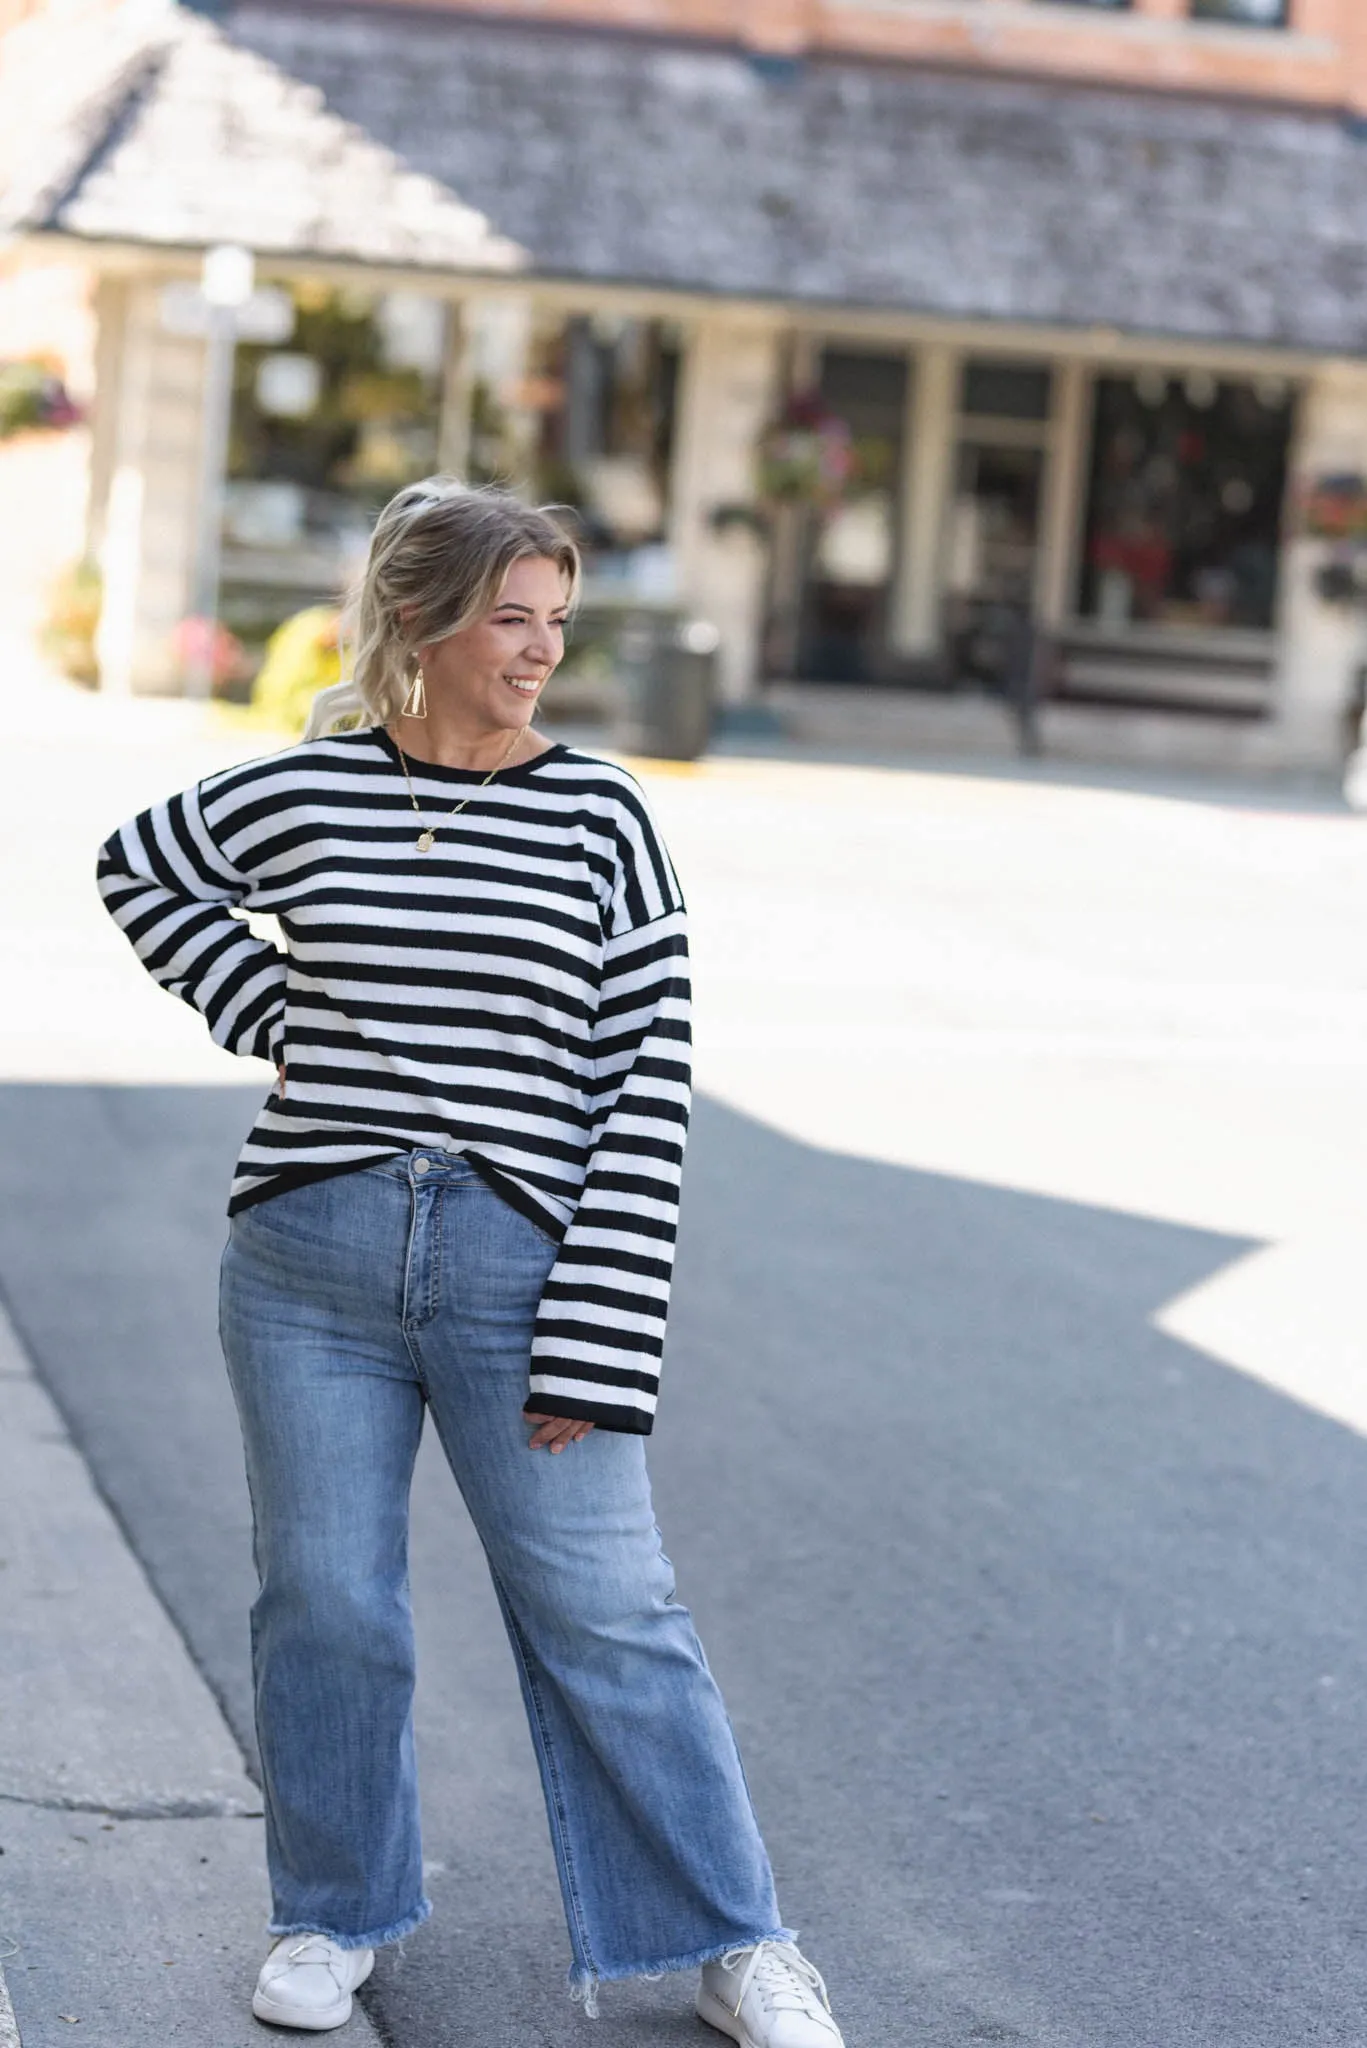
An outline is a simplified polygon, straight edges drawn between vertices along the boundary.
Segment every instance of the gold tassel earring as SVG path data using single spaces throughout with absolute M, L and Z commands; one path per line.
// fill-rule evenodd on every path
M 427 704 L 423 668 L 418 666 L 408 696 L 405 701 L 401 715 L 416 720 L 425 720 L 427 716 Z

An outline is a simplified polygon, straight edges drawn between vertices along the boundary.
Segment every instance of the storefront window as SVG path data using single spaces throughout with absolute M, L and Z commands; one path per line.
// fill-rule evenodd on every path
M 1145 624 L 1174 627 L 1270 629 L 1274 619 L 1282 510 L 1292 414 L 1291 389 L 1279 378 L 1227 383 L 1204 371 L 1174 377 L 1152 369 L 1130 377 L 1103 377 L 1096 386 L 1092 469 L 1086 522 L 1081 599 L 1081 615 L 1112 631 Z
M 513 304 L 492 307 L 473 334 L 471 473 L 475 481 L 505 480 L 543 501 L 565 504 L 577 513 L 590 581 L 601 588 L 613 583 L 634 594 L 668 596 L 675 575 L 666 544 L 676 401 L 682 339 L 676 323 L 601 315 L 560 317 Z
M 851 450 L 853 486 L 836 508 L 807 516 L 803 550 L 805 563 L 796 672 L 805 679 L 830 682 L 878 681 L 887 667 L 888 611 L 897 555 L 897 488 L 900 479 L 909 371 L 906 356 L 829 348 L 823 355 L 816 395 L 825 412 L 845 425 Z
M 962 365 L 960 415 L 982 419 L 1045 422 L 1050 416 L 1053 378 L 1051 369 L 1046 365 L 987 357 L 969 359 Z
M 304 284 L 294 287 L 295 332 L 281 348 L 244 344 L 237 350 L 232 428 L 225 502 L 223 567 L 225 620 L 253 652 L 288 612 L 307 602 L 335 600 L 363 558 L 374 516 L 397 487 L 436 468 L 447 313 L 440 300 L 411 292 L 371 293 Z
M 1211 20 L 1269 28 L 1286 27 L 1289 17 L 1288 0 L 1191 0 L 1191 17 L 1198 20 Z

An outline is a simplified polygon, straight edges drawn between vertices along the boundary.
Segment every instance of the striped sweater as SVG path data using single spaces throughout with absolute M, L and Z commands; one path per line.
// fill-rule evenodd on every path
M 669 1291 L 689 1093 L 688 971 L 684 908 L 676 879 L 638 784 L 621 768 L 559 745 L 493 779 L 411 760 L 423 821 L 438 826 L 434 850 L 423 854 L 396 749 L 385 732 L 366 730 L 314 741 L 216 775 L 121 827 L 101 850 L 99 883 L 106 906 L 155 980 L 202 1012 L 216 1041 L 230 1050 L 287 1064 L 286 1093 L 272 1090 L 243 1148 L 228 1205 L 232 1212 L 299 1184 L 424 1146 L 459 1150 L 491 1185 L 559 1242 L 533 1336 L 530 1391 L 538 1411 L 644 1435 L 652 1426 Z M 240 909 L 275 915 L 285 951 L 249 931 Z

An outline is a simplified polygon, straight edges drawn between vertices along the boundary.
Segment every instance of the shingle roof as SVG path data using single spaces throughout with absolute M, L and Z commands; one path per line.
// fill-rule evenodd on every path
M 787 299 L 1353 353 L 1367 352 L 1367 143 L 1328 113 L 817 58 L 787 70 L 759 65 L 740 49 L 469 17 L 428 8 L 308 5 L 308 0 L 238 0 L 216 27 L 174 10 L 56 125 L 65 178 L 26 168 L 20 221 L 87 235 L 186 243 L 238 238 L 263 251 L 305 251 L 450 268 L 507 266 L 521 248 L 544 275 L 758 298 Z
M 758 65 L 741 50 L 502 22 L 423 9 L 311 6 L 298 0 L 246 0 L 228 11 L 229 33 L 322 88 L 330 104 L 480 206 L 548 272 L 708 291 L 1122 329 L 1343 351 L 1367 349 L 1367 147 L 1332 116 L 1271 107 L 815 58 L 787 73 Z
M 524 253 L 440 181 L 409 166 L 388 146 L 327 108 L 321 92 L 184 10 L 138 4 L 120 10 L 101 28 L 82 31 L 77 79 L 47 85 L 40 115 L 34 116 L 31 87 L 42 60 L 10 66 L 0 110 L 13 170 L 0 201 L 0 219 L 11 232 L 46 228 L 88 238 L 194 248 L 229 240 L 263 253 L 300 254 L 443 270 L 505 271 L 522 265 Z

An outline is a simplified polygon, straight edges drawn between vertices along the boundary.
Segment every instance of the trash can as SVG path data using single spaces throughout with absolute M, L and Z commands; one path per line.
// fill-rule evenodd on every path
M 657 758 L 695 759 L 705 751 L 713 728 L 719 631 L 707 620 L 681 618 L 677 613 L 633 613 L 621 625 L 616 648 L 619 695 L 612 740 L 624 751 Z

